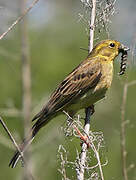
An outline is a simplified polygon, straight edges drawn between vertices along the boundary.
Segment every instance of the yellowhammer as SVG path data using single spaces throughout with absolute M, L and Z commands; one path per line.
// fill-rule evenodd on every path
M 33 119 L 38 121 L 32 126 L 31 134 L 28 139 L 23 142 L 20 148 L 23 153 L 26 147 L 32 140 L 40 129 L 51 120 L 51 119 L 65 111 L 72 117 L 77 111 L 81 109 L 86 108 L 94 104 L 101 99 L 105 97 L 105 94 L 108 88 L 111 86 L 113 74 L 113 62 L 116 56 L 122 51 L 122 56 L 121 69 L 120 74 L 124 73 L 127 64 L 123 62 L 123 57 L 126 61 L 127 52 L 128 48 L 124 46 L 119 42 L 114 40 L 104 40 L 95 46 L 92 51 L 87 57 L 87 58 L 78 65 L 59 85 L 50 97 L 48 102 L 43 108 Z M 17 162 L 21 157 L 19 152 L 16 152 L 10 162 L 9 166 L 15 167 Z

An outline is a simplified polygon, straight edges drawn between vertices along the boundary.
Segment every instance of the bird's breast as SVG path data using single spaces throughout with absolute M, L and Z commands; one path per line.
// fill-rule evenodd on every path
M 68 109 L 70 109 L 67 111 L 71 110 L 75 111 L 75 112 L 81 109 L 86 108 L 92 105 L 93 104 L 94 104 L 98 101 L 104 98 L 107 90 L 111 85 L 112 81 L 113 73 L 113 63 L 106 63 L 102 65 L 102 75 L 99 81 L 94 88 L 90 88 L 90 90 L 83 95 L 78 99 L 77 100 L 72 102 Z
M 96 85 L 95 90 L 97 91 L 99 89 L 104 89 L 102 88 L 106 89 L 105 88 L 107 89 L 111 87 L 111 85 L 113 77 L 113 62 L 112 61 L 109 63 L 103 63 L 102 66 L 102 71 L 101 69 L 102 72 L 101 73 L 102 75 L 100 80 L 98 84 Z

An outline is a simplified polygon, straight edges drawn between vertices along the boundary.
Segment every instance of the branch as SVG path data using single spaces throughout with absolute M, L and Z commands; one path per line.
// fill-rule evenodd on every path
M 13 144 L 18 152 L 19 152 L 23 163 L 25 163 L 26 167 L 27 167 L 26 170 L 29 175 L 30 179 L 29 177 L 30 180 L 34 180 L 34 178 L 31 173 L 29 169 L 28 168 L 27 163 L 26 165 L 26 161 L 23 155 L 23 153 L 20 149 L 20 148 L 16 142 L 14 138 L 10 132 L 8 128 L 4 122 L 1 116 L 0 118 L 0 122 L 2 125 L 4 129 L 8 135 Z
M 31 126 L 30 111 L 31 113 L 31 74 L 30 59 L 29 42 L 28 34 L 27 21 L 27 17 L 24 17 L 23 21 L 20 23 L 20 27 L 21 33 L 20 32 L 21 40 L 21 53 L 22 73 L 22 110 L 24 129 L 24 139 L 26 139 L 29 133 Z M 32 164 L 31 160 L 30 147 L 24 152 L 24 156 L 26 160 L 27 158 L 26 164 L 27 162 L 27 166 L 24 167 L 23 176 L 24 174 L 24 179 L 31 179 L 30 174 L 27 170 L 27 168 L 30 170 L 30 168 L 32 173 Z M 22 13 L 25 11 L 26 5 L 26 0 L 21 0 L 20 6 L 21 10 L 21 14 Z
M 91 169 L 94 168 L 98 166 L 99 168 L 101 180 L 104 180 L 104 176 L 103 174 L 102 167 L 103 165 L 102 165 L 100 160 L 99 151 L 101 144 L 101 142 L 98 142 L 98 147 L 96 148 L 93 138 L 94 140 L 96 137 L 95 138 L 93 137 L 94 135 L 95 134 L 91 133 L 91 136 L 85 132 L 85 129 L 81 128 L 83 127 L 78 124 L 77 125 L 79 126 L 86 136 L 86 139 L 85 136 L 83 136 L 76 126 L 73 123 L 73 127 L 76 131 L 80 138 L 81 139 L 83 140 L 84 144 L 85 144 L 92 149 L 96 157 L 97 161 L 97 165 L 93 167 L 89 168 Z M 86 149 L 82 149 L 83 152 L 80 154 L 85 157 L 81 157 L 80 159 L 80 161 L 79 164 L 80 168 L 77 168 L 77 172 L 80 176 L 80 170 L 78 170 L 82 168 L 82 163 L 84 163 L 81 160 L 82 159 L 83 161 L 86 159 L 86 155 L 87 151 Z M 88 119 L 91 115 L 91 111 L 90 107 L 87 111 L 86 115 L 89 116 L 85 118 Z M 84 164 L 84 169 L 89 169 L 86 165 L 86 161 L 85 160 Z M 103 164 L 105 165 L 107 164 Z
M 89 40 L 89 52 L 91 52 L 93 48 L 94 31 L 95 26 L 95 22 L 96 8 L 96 0 L 92 0 L 92 5 L 93 5 L 91 13 L 90 21 L 90 25 L 89 29 L 90 27 Z M 85 165 L 86 161 L 87 145 L 86 143 L 83 143 L 82 146 L 80 158 L 79 169 L 79 171 L 77 171 L 77 179 L 80 180 L 84 180 Z M 85 123 L 84 128 L 85 134 L 89 135 L 90 125 L 90 119 L 91 115 L 92 111 L 91 113 L 91 108 L 87 108 L 86 111 Z
M 63 146 L 61 145 L 59 145 L 58 154 L 59 152 L 61 164 L 61 168 L 57 170 L 62 174 L 62 176 L 63 178 L 61 179 L 65 180 L 69 180 L 71 179 L 67 178 L 66 171 L 65 167 L 67 163 L 67 153 L 66 155 L 67 152 Z
M 23 102 L 24 106 L 22 107 L 29 108 L 26 111 L 25 115 L 24 115 L 26 119 L 29 117 L 30 111 L 31 98 L 30 97 L 30 69 L 28 64 L 29 64 L 28 52 L 28 48 L 27 44 L 26 35 L 25 27 L 23 30 L 23 26 L 25 26 L 25 24 L 25 22 L 22 26 L 22 59 L 23 63 L 24 61 L 25 66 L 23 68 L 23 80 L 25 88 L 24 87 L 26 94 L 23 96 L 25 96 L 25 100 Z M 34 0 L 30 6 L 25 10 L 24 7 L 26 6 L 23 6 L 23 10 L 22 15 L 18 17 L 16 21 L 14 21 L 8 29 L 0 36 L 0 40 L 4 38 L 15 26 L 16 25 L 22 20 L 25 16 L 34 6 L 39 0 Z M 0 120 L 0 121 L 3 127 L 7 133 L 17 150 L 19 152 L 22 159 L 25 163 L 25 160 L 23 156 L 23 152 L 22 152 L 8 129 L 5 124 L 1 117 Z M 26 169 L 25 169 L 27 174 L 28 174 L 29 179 L 34 179 L 27 166 L 26 164 Z M 24 1 L 22 0 L 25 4 L 25 0 Z M 26 124 L 25 127 L 27 127 Z M 29 81 L 28 79 L 29 77 Z
M 91 15 L 90 20 L 90 25 L 89 29 L 90 27 L 89 40 L 89 47 L 88 50 L 89 48 L 89 53 L 92 51 L 93 47 L 94 35 L 95 23 L 96 9 L 96 0 L 92 0 L 92 4 L 93 4 Z
M 2 118 L 0 116 L 0 122 L 2 125 L 4 129 L 8 135 L 13 144 L 20 154 L 20 155 L 24 162 L 24 160 L 23 153 L 21 151 L 19 147 L 14 138 L 7 127 Z
M 14 28 L 24 17 L 34 6 L 39 0 L 34 0 L 30 6 L 30 7 L 27 8 L 22 14 L 22 15 L 17 18 L 16 21 L 13 22 L 11 26 L 6 30 L 8 31 L 5 31 L 2 35 L 1 33 L 0 40 L 2 39 Z
M 127 163 L 126 159 L 127 155 L 126 146 L 126 125 L 125 116 L 125 112 L 127 97 L 128 87 L 132 86 L 136 84 L 136 80 L 133 81 L 129 83 L 125 83 L 124 86 L 123 93 L 123 97 L 121 109 L 121 132 L 120 137 L 121 135 L 120 139 L 121 143 L 121 149 L 122 165 L 122 171 L 124 179 L 124 180 L 128 180 L 127 169 Z
M 21 52 L 22 70 L 22 87 L 23 91 L 22 98 L 22 104 L 24 123 L 24 130 L 25 136 L 27 136 L 30 129 L 31 122 L 30 118 L 31 106 L 31 75 L 30 58 L 28 37 L 27 26 L 27 21 L 26 17 L 25 17 L 21 24 Z M 21 0 L 21 11 L 23 12 L 25 8 L 26 4 L 26 0 Z
M 104 180 L 104 175 L 103 174 L 102 167 L 100 159 L 99 152 L 96 148 L 93 142 L 91 144 L 91 148 L 92 148 L 95 154 L 97 160 L 100 173 L 101 180 Z

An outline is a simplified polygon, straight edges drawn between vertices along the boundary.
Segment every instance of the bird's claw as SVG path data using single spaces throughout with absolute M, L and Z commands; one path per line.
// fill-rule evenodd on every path
M 90 149 L 91 145 L 87 136 L 83 136 L 83 135 L 79 138 L 83 141 L 80 143 L 81 147 L 84 142 L 87 146 L 88 149 L 89 147 Z

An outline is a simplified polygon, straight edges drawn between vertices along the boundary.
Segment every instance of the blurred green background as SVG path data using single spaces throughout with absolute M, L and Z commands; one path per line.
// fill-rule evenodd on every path
M 31 61 L 32 93 L 32 108 L 31 117 L 41 109 L 42 105 L 46 103 L 49 96 L 59 82 L 77 65 L 87 56 L 87 52 L 80 49 L 80 47 L 88 48 L 88 39 L 83 24 L 79 21 L 78 13 L 82 13 L 82 6 L 80 1 L 72 0 L 46 0 L 40 0 L 28 15 L 28 29 Z M 128 60 L 131 65 L 124 76 L 120 77 L 116 74 L 119 72 L 119 65 L 120 56 L 115 63 L 115 70 L 114 77 L 111 89 L 107 94 L 107 99 L 99 103 L 95 107 L 96 111 L 91 120 L 91 131 L 103 131 L 105 140 L 105 155 L 108 159 L 108 164 L 103 167 L 104 175 L 106 180 L 122 180 L 120 145 L 120 135 L 121 109 L 123 90 L 123 85 L 127 77 L 129 82 L 136 79 L 135 61 L 130 54 Z M 15 110 L 13 109 L 21 110 L 22 104 L 21 62 L 20 55 L 21 55 L 20 30 L 19 24 L 9 34 L 6 38 L 0 41 L 0 87 L 1 91 L 0 96 L 0 113 L 8 127 L 16 138 L 19 143 L 23 137 L 23 121 L 20 115 L 16 116 L 12 115 L 8 115 L 7 109 Z M 75 159 L 76 152 L 76 148 L 80 149 L 79 143 L 78 139 L 71 141 L 65 137 L 61 128 L 66 118 L 65 116 L 59 116 L 51 121 L 48 125 L 41 130 L 32 145 L 33 176 L 40 180 L 47 179 L 56 180 L 62 178 L 58 170 L 60 164 L 57 157 L 57 153 L 59 144 L 66 145 L 69 152 L 70 150 L 70 159 Z M 133 46 L 136 33 L 136 4 L 135 0 L 121 0 L 116 2 L 116 6 L 118 13 L 113 17 L 110 29 L 110 38 L 118 40 L 122 42 L 129 47 Z M 136 162 L 136 155 L 135 151 L 136 145 L 135 139 L 136 135 L 136 117 L 135 113 L 136 103 L 136 85 L 128 89 L 127 104 L 125 114 L 125 119 L 129 121 L 126 128 L 127 163 L 128 167 Z M 19 163 L 16 169 L 12 169 L 7 166 L 13 153 L 13 147 L 1 125 L 0 127 L 0 180 L 17 179 L 22 179 L 23 169 Z M 19 14 L 19 4 L 17 0 L 7 1 L 1 0 L 0 3 L 0 25 L 1 23 L 0 32 L 4 32 L 7 28 L 16 18 Z M 127 172 L 130 180 L 136 180 L 136 167 Z M 68 170 L 68 177 L 71 179 L 76 179 L 74 170 Z M 94 43 L 106 37 L 104 31 L 100 35 L 100 39 Z M 84 111 L 80 111 L 80 115 L 84 116 Z

